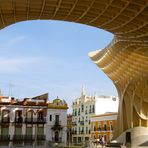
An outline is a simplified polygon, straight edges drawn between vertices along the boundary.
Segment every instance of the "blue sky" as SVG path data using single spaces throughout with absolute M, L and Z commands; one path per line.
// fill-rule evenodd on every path
M 70 106 L 73 99 L 79 97 L 81 93 L 82 85 L 84 85 L 87 91 L 87 95 L 93 95 L 95 90 L 98 95 L 117 95 L 116 89 L 110 80 L 91 60 L 88 56 L 89 52 L 94 50 L 101 49 L 108 45 L 111 40 L 112 40 L 113 36 L 112 34 L 104 31 L 97 28 L 79 24 L 67 22 L 57 21 L 30 21 L 28 22 L 23 22 L 14 24 L 1 30 L 0 31 L 0 88 L 5 95 L 9 95 L 9 83 L 11 80 L 12 86 L 12 95 L 19 98 L 36 96 L 48 92 L 49 94 L 49 99 L 52 100 L 58 96 L 62 99 L 66 99 Z

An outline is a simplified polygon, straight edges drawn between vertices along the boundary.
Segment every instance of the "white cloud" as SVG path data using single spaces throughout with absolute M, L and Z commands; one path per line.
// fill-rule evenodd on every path
M 57 65 L 61 64 L 59 65 L 63 64 L 59 59 L 47 57 L 23 57 L 7 58 L 1 58 L 0 56 L 0 73 L 18 72 L 22 72 L 21 71 L 25 70 L 25 68 L 30 68 L 35 65 L 34 64 L 39 66 L 48 65 L 48 66 L 51 65 Z
M 26 36 L 19 36 L 15 37 L 9 40 L 8 43 L 9 44 L 11 45 L 14 44 L 12 45 L 17 44 L 21 42 L 24 41 L 25 37 Z
M 17 45 L 25 40 L 27 38 L 24 36 L 15 36 L 17 37 L 9 38 L 6 40 L 6 39 L 3 41 L 1 42 L 0 40 L 0 49 L 3 49 L 8 50 L 13 48 Z
M 21 71 L 26 67 L 33 63 L 37 62 L 39 59 L 40 58 L 34 58 L 30 57 L 32 58 L 0 58 L 0 73 L 16 72 L 20 72 Z

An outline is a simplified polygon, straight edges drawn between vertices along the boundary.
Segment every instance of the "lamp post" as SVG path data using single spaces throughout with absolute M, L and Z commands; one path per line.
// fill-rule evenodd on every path
M 68 146 L 70 146 L 70 138 L 71 138 L 70 134 L 71 130 L 69 128 L 68 130 Z
M 68 137 L 67 138 L 67 145 L 70 146 L 70 131 L 71 131 L 68 127 L 66 131 Z
M 35 124 L 35 147 L 37 144 L 37 124 Z

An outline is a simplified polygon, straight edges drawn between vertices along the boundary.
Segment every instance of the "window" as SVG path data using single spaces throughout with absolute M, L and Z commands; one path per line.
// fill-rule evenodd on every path
M 87 105 L 85 109 L 85 114 L 87 114 Z
M 92 113 L 95 113 L 95 106 L 93 104 Z
M 96 131 L 96 126 L 94 126 L 94 131 Z
M 80 122 L 80 118 L 79 116 L 79 121 L 77 122 Z
M 89 113 L 91 113 L 91 106 L 90 104 Z
M 31 119 L 33 115 L 32 112 L 33 111 L 29 111 L 28 113 L 27 111 L 27 118 L 30 119 Z
M 86 135 L 88 132 L 88 127 L 86 127 Z
M 84 105 L 82 103 L 81 108 L 81 112 L 85 111 L 84 110 Z
M 9 122 L 9 111 L 7 110 L 3 110 L 2 121 L 5 122 Z
M 87 122 L 88 121 L 87 116 L 86 117 L 85 121 Z
M 43 121 L 44 117 L 44 115 L 43 111 L 39 112 L 38 113 L 38 119 L 39 121 Z
M 79 135 L 80 133 L 80 126 L 79 128 Z
M 107 131 L 107 127 L 105 123 L 104 126 L 104 131 Z
M 79 107 L 78 114 L 79 116 L 80 114 L 80 109 Z
M 17 110 L 15 113 L 15 122 L 17 122 L 21 123 L 23 120 L 22 115 L 22 111 L 21 110 Z
M 75 116 L 77 116 L 77 108 L 75 111 Z
M 99 131 L 103 130 L 101 128 L 101 123 L 99 121 L 98 126 L 98 131 Z
M 85 133 L 84 132 L 84 127 L 82 127 L 81 134 Z
M 110 123 L 110 128 L 111 132 L 113 130 L 113 126 L 111 121 Z
M 59 123 L 59 115 L 55 115 L 55 121 Z
M 101 125 L 99 125 L 98 130 L 99 131 L 101 131 Z
M 49 121 L 52 121 L 52 115 L 49 116 Z

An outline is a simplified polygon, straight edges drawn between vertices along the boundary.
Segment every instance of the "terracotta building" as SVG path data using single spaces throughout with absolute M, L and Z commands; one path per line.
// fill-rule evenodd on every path
M 108 141 L 112 140 L 114 132 L 114 129 L 116 125 L 117 119 L 117 113 L 107 113 L 103 114 L 94 116 L 91 117 L 91 139 L 93 140 L 100 139 L 103 135 L 105 142 L 110 142 Z
M 13 97 L 8 97 L 0 96 L 0 145 L 4 145 L 8 146 L 17 145 L 21 146 L 30 145 L 45 145 L 50 142 L 52 143 L 56 142 L 58 143 L 62 143 L 66 144 L 67 142 L 67 121 L 67 111 L 68 107 L 66 102 L 57 98 L 51 102 L 51 103 L 47 101 L 48 99 L 48 93 L 43 95 L 32 98 L 26 98 L 22 100 L 11 98 Z
M 15 145 L 33 145 L 39 143 L 37 142 L 42 143 L 45 139 L 45 132 L 44 132 L 46 127 L 45 125 L 46 121 L 47 109 L 47 94 L 41 96 L 35 97 L 31 99 L 30 98 L 26 98 L 22 100 L 15 99 L 11 97 L 5 97 L 1 96 L 0 99 L 0 145 L 10 145 L 8 146 Z

